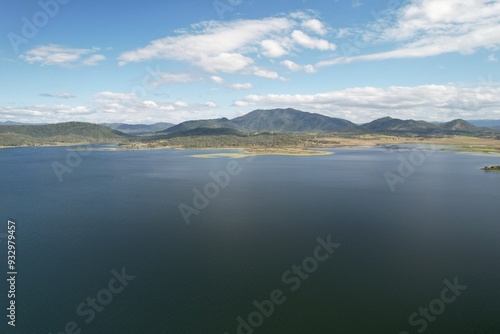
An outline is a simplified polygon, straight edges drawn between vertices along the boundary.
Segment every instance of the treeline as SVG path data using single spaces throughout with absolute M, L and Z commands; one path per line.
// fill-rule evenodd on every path
M 72 143 L 87 142 L 91 143 L 102 142 L 117 142 L 129 139 L 122 133 L 115 131 L 103 126 L 89 123 L 77 122 L 62 123 L 45 125 L 0 125 L 0 146 L 27 146 L 48 145 L 60 143 Z
M 315 146 L 321 144 L 333 143 L 332 142 L 323 140 L 322 136 L 318 136 L 314 134 L 300 133 L 275 133 L 266 132 L 243 135 L 222 134 L 214 135 L 206 135 L 180 136 L 161 139 L 143 139 L 142 142 L 147 143 L 149 147 L 171 146 L 189 148 L 206 148 L 229 147 L 257 147 L 262 148 L 285 147 L 300 147 Z

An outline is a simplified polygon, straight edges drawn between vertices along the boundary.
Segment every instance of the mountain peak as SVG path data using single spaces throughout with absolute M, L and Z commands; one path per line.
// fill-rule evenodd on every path
M 442 124 L 441 123 L 441 127 L 448 130 L 463 131 L 474 131 L 479 129 L 479 128 L 462 119 L 456 119 Z
M 296 132 L 336 131 L 343 130 L 350 128 L 357 128 L 356 124 L 344 119 L 334 118 L 319 114 L 306 112 L 291 108 L 282 109 L 278 108 L 276 109 L 260 109 L 252 111 L 245 115 L 235 118 L 232 121 L 243 129 L 250 131 L 273 131 Z

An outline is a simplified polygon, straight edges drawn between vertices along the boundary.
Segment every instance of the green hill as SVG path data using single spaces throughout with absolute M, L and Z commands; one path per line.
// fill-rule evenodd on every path
M 102 125 L 80 122 L 73 122 L 43 125 L 4 125 L 0 124 L 0 146 L 28 146 L 61 144 L 126 142 L 131 140 L 150 142 L 156 140 L 169 140 L 179 144 L 187 142 L 189 147 L 212 145 L 219 143 L 223 146 L 251 145 L 264 145 L 291 144 L 304 141 L 315 141 L 314 136 L 328 133 L 343 136 L 354 136 L 362 134 L 382 134 L 420 136 L 460 135 L 497 138 L 499 133 L 493 129 L 475 126 L 460 118 L 446 123 L 430 123 L 425 121 L 405 120 L 388 117 L 381 118 L 359 126 L 347 120 L 288 108 L 287 109 L 256 110 L 231 120 L 225 118 L 187 121 L 171 127 L 169 123 L 158 123 L 150 125 L 113 123 Z M 128 134 L 112 129 L 124 129 Z
M 443 123 L 438 125 L 439 129 L 446 131 L 451 131 L 466 132 L 471 133 L 476 132 L 480 132 L 486 130 L 479 127 L 473 125 L 461 119 L 457 119 L 446 123 Z
M 438 128 L 438 124 L 429 123 L 424 121 L 406 120 L 397 119 L 389 117 L 384 117 L 363 125 L 362 126 L 364 129 L 375 132 L 431 132 Z
M 150 125 L 144 124 L 135 124 L 113 123 L 106 123 L 100 124 L 107 127 L 121 132 L 126 134 L 135 135 L 151 134 L 160 131 L 165 130 L 175 125 L 174 124 L 162 122 L 151 124 Z
M 101 142 L 117 142 L 129 138 L 122 133 L 103 126 L 89 123 L 77 122 L 62 123 L 45 125 L 0 125 L 0 146 L 15 146 L 26 145 L 30 146 L 39 145 L 46 145 L 60 143 L 69 143 L 88 142 L 92 143 Z
M 446 123 L 431 123 L 424 121 L 404 120 L 388 117 L 384 117 L 362 125 L 362 128 L 370 132 L 375 133 L 411 134 L 423 134 L 427 135 L 432 134 L 457 134 L 476 135 L 491 134 L 494 130 L 487 128 L 483 128 L 475 126 L 461 119 L 457 119 Z
M 224 128 L 229 129 L 242 130 L 239 126 L 234 123 L 226 118 L 220 118 L 218 119 L 200 120 L 186 121 L 162 131 L 157 132 L 157 134 L 161 134 L 181 132 L 185 131 L 192 130 L 199 128 L 212 129 L 220 129 Z
M 186 121 L 177 125 L 156 133 L 157 135 L 182 136 L 215 136 L 223 134 L 250 133 L 259 132 L 304 133 L 318 133 L 325 132 L 359 134 L 363 133 L 405 135 L 491 135 L 495 133 L 493 129 L 477 127 L 463 120 L 459 119 L 444 123 L 432 123 L 424 121 L 404 120 L 388 117 L 381 118 L 359 126 L 347 120 L 288 108 L 289 109 L 255 110 L 244 115 L 230 120 L 226 118 L 203 120 Z M 218 129 L 218 131 L 211 131 L 207 129 Z
M 256 110 L 244 115 L 236 118 L 232 120 L 235 124 L 248 131 L 269 131 L 292 132 L 325 132 L 349 130 L 358 129 L 357 125 L 347 120 L 329 117 L 324 115 L 306 112 L 290 108 L 286 109 Z
M 177 131 L 167 135 L 166 138 L 182 137 L 191 136 L 212 136 L 223 135 L 242 136 L 246 136 L 249 134 L 232 128 L 215 128 L 197 127 L 197 128 L 186 130 L 181 131 Z

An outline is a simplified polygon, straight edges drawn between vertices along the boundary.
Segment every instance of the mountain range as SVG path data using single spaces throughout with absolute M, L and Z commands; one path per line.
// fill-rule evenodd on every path
M 493 132 L 492 128 L 477 127 L 464 120 L 460 119 L 453 120 L 445 123 L 431 123 L 424 121 L 404 120 L 388 117 L 384 117 L 362 125 L 360 126 L 366 130 L 377 133 L 404 133 L 427 134 L 476 134 Z
M 418 120 L 404 120 L 388 117 L 384 117 L 365 124 L 359 125 L 347 120 L 289 108 L 285 109 L 256 110 L 230 120 L 226 118 L 187 121 L 176 125 L 168 123 L 156 123 L 151 125 L 114 123 L 96 124 L 75 122 L 41 125 L 12 125 L 12 122 L 0 123 L 0 146 L 8 146 L 52 143 L 57 142 L 107 142 L 128 140 L 135 137 L 145 138 L 149 140 L 191 136 L 214 136 L 221 135 L 244 136 L 271 133 L 339 133 L 362 134 L 423 135 L 454 135 L 487 136 L 499 137 L 500 130 L 487 127 L 476 126 L 464 120 L 458 119 L 443 123 L 434 123 Z M 482 120 L 477 123 L 495 126 L 497 121 Z
M 126 134 L 135 135 L 141 135 L 145 134 L 158 132 L 169 128 L 175 125 L 174 124 L 162 122 L 158 122 L 160 123 L 155 123 L 150 125 L 144 124 L 136 124 L 114 123 L 104 123 L 100 124 L 103 125 L 114 130 L 119 131 Z
M 423 135 L 434 134 L 465 134 L 474 135 L 492 133 L 496 131 L 491 128 L 476 126 L 462 119 L 458 119 L 444 123 L 432 123 L 424 121 L 404 120 L 388 117 L 381 118 L 365 124 L 358 125 L 348 120 L 330 117 L 320 114 L 305 112 L 289 108 L 286 109 L 256 110 L 230 120 L 226 118 L 187 121 L 155 133 L 158 135 L 165 134 L 172 136 L 176 134 L 183 135 L 187 130 L 191 133 L 196 129 L 228 129 L 241 132 L 257 132 L 261 131 L 276 132 L 340 132 L 363 133 L 410 134 L 419 134 Z

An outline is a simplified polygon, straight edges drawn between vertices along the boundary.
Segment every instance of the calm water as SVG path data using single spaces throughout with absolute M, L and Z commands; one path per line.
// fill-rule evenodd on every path
M 166 150 L 119 152 L 93 151 L 59 181 L 52 167 L 53 161 L 66 164 L 67 148 L 24 148 L 0 150 L 0 233 L 6 233 L 7 218 L 17 222 L 17 324 L 14 330 L 6 324 L 6 238 L 0 238 L 1 292 L 2 302 L 0 333 L 63 333 L 67 323 L 74 321 L 84 333 L 117 333 L 238 334 L 238 316 L 247 319 L 256 309 L 252 302 L 268 299 L 276 288 L 282 292 L 282 301 L 258 328 L 240 328 L 239 333 L 393 333 L 421 331 L 427 333 L 500 333 L 500 173 L 486 173 L 478 169 L 484 165 L 500 163 L 500 157 L 462 155 L 449 152 L 439 152 L 429 155 L 406 149 L 390 150 L 382 148 L 335 149 L 333 155 L 312 157 L 260 156 L 253 159 L 200 159 L 188 157 L 195 151 Z M 178 208 L 180 202 L 193 206 L 194 188 L 201 190 L 212 180 L 208 173 L 225 170 L 231 162 L 242 171 L 230 177 L 229 184 L 186 224 Z M 326 239 L 328 235 L 341 246 L 305 278 L 289 272 L 289 276 L 300 282 L 300 287 L 282 279 L 283 274 L 314 254 L 318 237 Z M 384 174 L 389 171 L 396 175 L 401 158 L 408 160 L 412 153 L 420 165 L 391 191 Z M 120 293 L 102 292 L 113 277 L 112 270 L 122 271 L 134 277 Z M 449 304 L 439 301 L 447 278 L 452 284 L 455 278 L 467 288 Z M 108 304 L 83 316 L 77 314 L 77 306 L 100 293 L 101 301 L 112 295 Z M 430 303 L 438 315 L 414 316 L 415 325 L 410 325 L 408 318 L 421 307 L 428 308 Z M 84 304 L 83 311 L 92 309 Z

